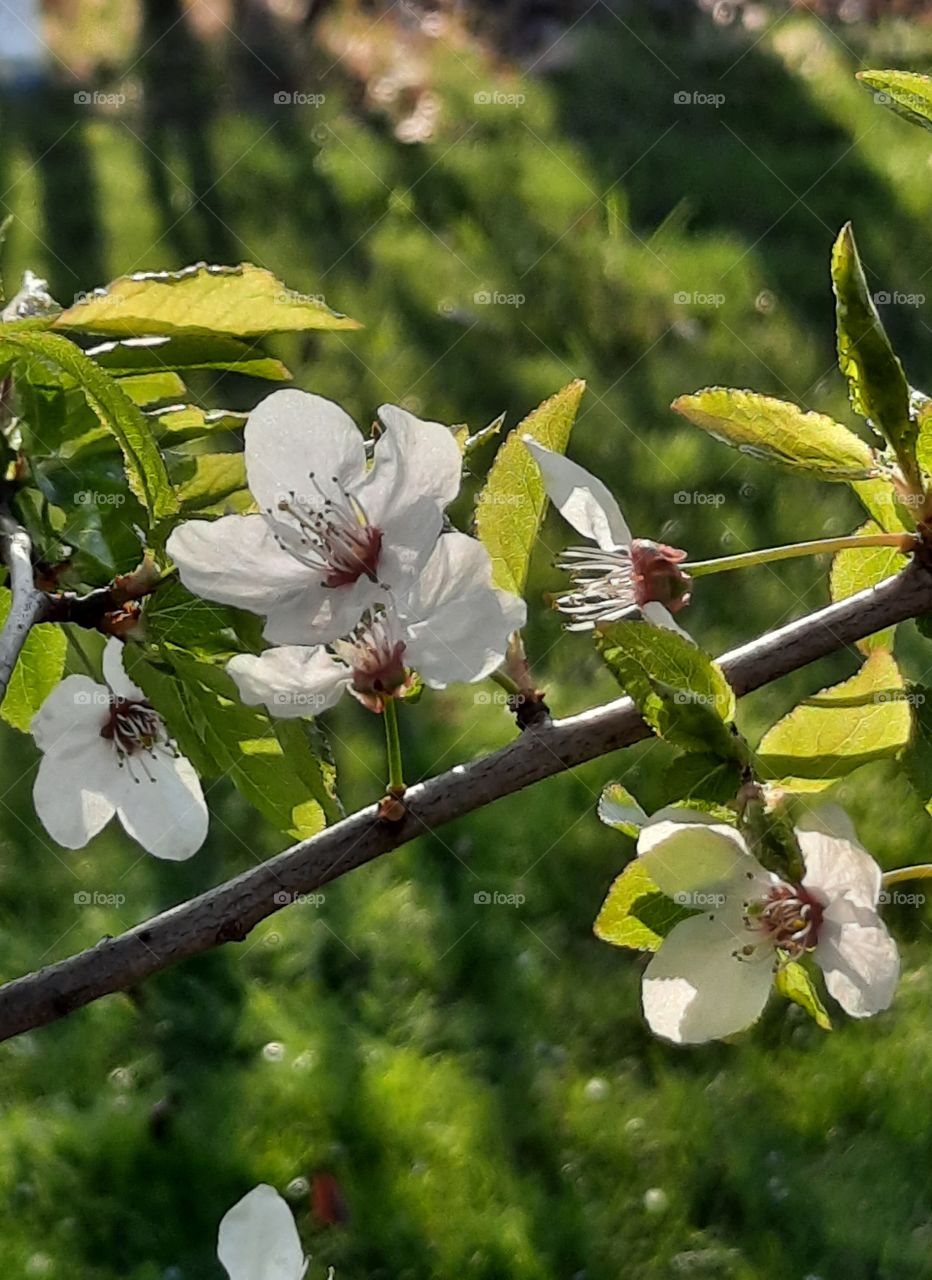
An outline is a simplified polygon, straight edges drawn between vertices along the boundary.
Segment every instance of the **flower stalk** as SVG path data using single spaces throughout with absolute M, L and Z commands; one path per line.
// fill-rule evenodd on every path
M 708 560 L 683 563 L 682 569 L 691 576 L 697 577 L 805 556 L 838 552 L 850 549 L 870 547 L 892 547 L 907 555 L 916 549 L 918 541 L 914 535 L 907 533 L 877 533 L 806 541 L 773 548 L 766 548 Z
M 386 750 L 388 770 L 388 794 L 400 797 L 406 791 L 397 713 L 397 699 L 389 697 L 384 700 L 383 712 L 386 740 Z

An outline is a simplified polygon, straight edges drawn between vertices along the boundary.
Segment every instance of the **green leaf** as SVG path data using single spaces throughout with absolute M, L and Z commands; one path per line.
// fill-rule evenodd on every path
M 897 756 L 910 741 L 912 728 L 911 713 L 904 682 L 892 654 L 877 648 L 852 678 L 806 699 L 765 734 L 757 751 L 758 766 L 766 777 L 779 780 L 788 789 L 794 789 L 794 781 L 822 783 L 845 776 L 870 761 Z M 797 789 L 812 790 L 811 784 Z
M 742 784 L 742 770 L 738 759 L 723 760 L 720 755 L 696 752 L 679 756 L 664 771 L 662 780 L 665 804 L 680 804 L 709 810 L 733 802 Z
M 225 508 L 227 501 L 235 495 L 246 495 L 234 505 L 238 511 L 252 502 L 246 486 L 245 455 L 241 452 L 191 455 L 173 455 L 169 458 L 171 479 L 177 486 L 177 493 L 183 512 L 202 512 L 212 508 Z
M 832 1030 L 831 1021 L 807 970 L 799 962 L 791 962 L 778 969 L 774 984 L 776 992 L 803 1008 L 822 1030 L 828 1031 Z
M 159 649 L 167 645 L 185 650 L 193 657 L 215 661 L 224 661 L 245 650 L 258 654 L 264 646 L 261 636 L 263 621 L 255 615 L 214 603 L 193 595 L 177 580 L 164 582 L 146 602 L 144 613 L 145 638 Z
M 223 432 L 240 432 L 245 424 L 248 415 L 228 410 L 206 410 L 190 405 L 179 405 L 160 410 L 152 417 L 152 425 L 160 444 L 169 447 Z
M 932 77 L 899 70 L 868 70 L 857 73 L 857 78 L 874 91 L 875 102 L 888 107 L 909 122 L 932 130 Z
M 247 263 L 236 266 L 213 266 L 202 262 L 176 272 L 139 273 L 121 277 L 62 312 L 54 321 L 55 329 L 120 337 L 144 335 L 228 335 L 246 337 L 293 331 L 359 329 L 359 323 L 330 309 L 320 296 L 303 295 L 287 288 L 270 271 Z
M 834 602 L 840 601 L 874 586 L 905 568 L 910 559 L 894 547 L 873 547 L 850 548 L 837 553 L 833 560 L 830 578 L 831 597 Z M 892 649 L 896 628 L 892 627 L 876 633 L 858 642 L 858 647 L 866 654 L 878 648 Z M 870 521 L 856 530 L 856 535 L 871 535 L 880 531 L 877 525 Z
M 186 395 L 186 386 L 180 376 L 172 370 L 161 371 L 120 377 L 116 380 L 119 387 L 136 405 L 144 406 L 167 400 L 178 400 Z
M 150 666 L 139 683 L 162 715 L 181 748 L 207 776 L 228 776 L 241 794 L 279 830 L 297 839 L 308 838 L 324 827 L 327 813 L 335 813 L 331 771 L 310 749 L 305 730 L 300 726 L 284 728 L 263 710 L 242 705 L 233 682 L 222 669 L 173 651 L 165 654 L 162 668 Z M 166 690 L 165 679 L 151 678 L 154 670 L 171 680 L 175 688 Z M 189 751 L 192 735 L 198 740 L 194 752 Z
M 31 359 L 37 359 L 63 372 L 80 386 L 89 404 L 100 420 L 115 436 L 123 453 L 127 477 L 131 489 L 144 505 L 154 523 L 176 512 L 178 505 L 163 461 L 146 418 L 105 371 L 101 369 L 71 342 L 57 334 L 19 331 L 10 334 L 7 326 L 0 326 L 0 350 L 9 347 Z
M 28 733 L 33 716 L 62 678 L 68 641 L 61 627 L 52 623 L 42 623 L 31 628 L 13 671 L 0 708 L 0 714 L 7 723 L 24 733 Z M 11 598 L 8 588 L 0 588 L 0 627 L 9 613 Z
M 915 532 L 915 521 L 907 504 L 903 502 L 890 480 L 882 477 L 870 480 L 852 482 L 851 486 L 872 519 L 884 532 Z
M 847 381 L 850 401 L 856 412 L 869 421 L 892 447 L 907 478 L 914 477 L 917 427 L 910 413 L 910 391 L 903 369 L 891 346 L 870 293 L 850 222 L 839 233 L 832 253 L 832 277 L 836 300 L 837 339 L 839 366 Z
M 636 838 L 641 827 L 648 821 L 648 817 L 637 801 L 619 781 L 606 785 L 602 792 L 598 804 L 598 817 L 605 824 L 632 838 Z
M 736 759 L 739 752 L 739 742 L 727 727 L 735 712 L 734 694 L 719 667 L 692 642 L 670 629 L 656 627 L 645 621 L 625 621 L 605 626 L 596 634 L 596 643 L 603 658 L 621 686 L 635 702 L 643 718 L 660 737 L 688 751 L 711 752 L 724 759 Z
M 865 479 L 876 473 L 876 463 L 870 447 L 845 427 L 824 415 L 805 411 L 793 404 L 745 390 L 712 387 L 677 399 L 672 406 L 674 410 L 721 441 L 757 458 L 815 474 L 827 481 Z
M 906 775 L 928 811 L 932 815 L 932 686 L 910 685 L 908 695 L 914 710 L 914 731 L 907 750 L 904 754 L 903 761 Z
M 291 377 L 286 365 L 256 347 L 225 336 L 213 334 L 209 336 L 151 336 L 106 342 L 87 350 L 86 354 L 113 374 L 131 374 L 164 370 L 210 370 L 234 372 L 265 380 L 282 381 Z
M 613 883 L 594 924 L 594 933 L 602 940 L 616 946 L 653 951 L 658 949 L 663 939 L 680 921 L 698 913 L 693 909 L 679 905 L 663 894 L 645 871 L 642 863 L 636 859 L 627 865 L 622 873 Z
M 521 436 L 529 435 L 546 447 L 560 453 L 565 453 L 586 383 L 576 380 L 543 403 L 509 434 L 497 454 L 476 504 L 476 533 L 492 558 L 494 586 L 522 596 L 525 587 L 531 554 L 546 504 L 546 495 L 540 472 L 528 449 L 521 442 Z

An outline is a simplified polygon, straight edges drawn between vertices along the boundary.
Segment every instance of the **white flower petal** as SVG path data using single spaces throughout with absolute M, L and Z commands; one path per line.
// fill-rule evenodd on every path
M 450 683 L 471 682 L 481 679 L 503 661 L 511 634 L 525 624 L 526 606 L 517 596 L 491 588 L 492 567 L 490 557 L 480 542 L 459 532 L 443 534 L 419 577 L 397 606 L 407 630 L 406 662 L 416 670 L 430 687 L 441 688 Z
M 124 643 L 115 637 L 110 637 L 105 645 L 102 662 L 104 679 L 111 692 L 118 697 L 130 700 L 145 700 L 145 693 L 126 675 L 123 662 L 124 654 Z
M 273 644 L 302 646 L 324 644 L 348 635 L 355 627 L 366 610 L 374 606 L 386 593 L 366 577 L 362 577 L 350 586 L 327 589 L 320 584 L 315 584 L 290 600 L 276 604 L 268 610 L 263 636 Z
M 763 948 L 751 959 L 738 959 L 733 953 L 748 939 L 735 933 L 723 920 L 703 914 L 680 922 L 664 940 L 645 972 L 642 985 L 642 1002 L 646 1018 L 654 1033 L 678 1044 L 699 1043 L 732 1035 L 748 1027 L 761 1015 L 773 981 L 773 951 Z
M 899 958 L 896 946 L 885 926 L 874 912 L 862 908 L 860 921 L 836 917 L 848 915 L 843 901 L 829 907 L 824 914 L 814 958 L 824 972 L 827 989 L 849 1015 L 859 1018 L 868 1017 L 888 1007 L 892 1001 L 899 975 Z
M 825 806 L 808 814 L 795 830 L 807 871 L 802 884 L 827 904 L 843 896 L 856 906 L 872 909 L 877 905 L 881 886 L 881 871 L 874 859 L 861 847 L 846 814 L 835 806 Z
M 565 520 L 584 537 L 593 540 L 603 549 L 630 545 L 632 537 L 616 500 L 603 482 L 569 459 L 540 445 L 531 436 L 524 436 L 523 441 L 540 468 L 548 495 Z
M 114 806 L 108 797 L 109 788 L 118 766 L 113 746 L 101 738 L 98 729 L 96 739 L 79 745 L 73 739 L 69 748 L 50 751 L 41 759 L 33 790 L 33 799 L 37 815 L 48 833 L 58 844 L 71 849 L 83 848 L 113 817 Z
M 429 498 L 442 510 L 457 496 L 461 482 L 463 464 L 461 451 L 451 430 L 443 424 L 422 420 L 398 406 L 384 405 L 378 409 L 378 416 L 386 429 L 376 442 L 372 469 L 358 496 L 373 522 L 384 529 L 390 520 L 399 516 L 417 500 Z
M 192 764 L 184 756 L 174 756 L 164 749 L 135 752 L 118 771 L 109 791 L 123 827 L 147 852 L 166 860 L 179 861 L 188 859 L 201 847 L 207 834 L 209 817 L 200 782 Z
M 639 610 L 644 617 L 655 625 L 674 631 L 691 642 L 695 643 L 692 638 L 675 620 L 673 616 L 665 606 L 655 601 L 649 601 Z
M 230 1209 L 221 1221 L 218 1237 L 217 1255 L 231 1280 L 301 1280 L 307 1266 L 291 1210 L 274 1189 L 261 1183 Z
M 54 688 L 31 720 L 30 730 L 38 747 L 44 752 L 61 751 L 79 751 L 100 741 L 100 732 L 109 717 L 110 693 L 108 688 L 83 675 L 69 675 Z
M 271 649 L 258 656 L 238 655 L 231 659 L 226 669 L 236 684 L 243 702 L 250 706 L 264 705 L 274 717 L 284 718 L 317 715 L 334 705 L 351 682 L 351 674 L 347 667 L 332 656 L 322 647 L 283 646 Z
M 168 539 L 167 549 L 178 568 L 182 583 L 191 593 L 216 602 L 265 615 L 292 602 L 304 592 L 318 584 L 318 576 L 278 546 L 265 518 L 259 515 L 229 515 L 214 521 L 192 520 L 179 525 Z
M 295 493 L 306 505 L 319 506 L 323 495 L 335 496 L 340 490 L 354 491 L 365 477 L 365 448 L 363 438 L 353 421 L 340 406 L 322 397 L 294 389 L 285 389 L 274 392 L 262 400 L 250 414 L 245 429 L 245 457 L 249 488 L 262 510 L 278 515 L 278 501 Z
M 748 851 L 742 836 L 733 828 L 696 811 L 669 809 L 659 812 L 640 832 L 637 848 L 639 858 L 648 874 L 661 891 L 671 897 L 743 879 L 749 884 L 758 882 L 767 873 Z

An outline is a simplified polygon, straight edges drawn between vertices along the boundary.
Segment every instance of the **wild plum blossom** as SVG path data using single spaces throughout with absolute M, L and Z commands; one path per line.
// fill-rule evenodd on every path
M 328 646 L 276 646 L 259 655 L 236 655 L 226 666 L 247 705 L 265 705 L 274 716 L 286 718 L 319 713 L 334 705 L 346 691 L 374 710 L 381 710 L 387 697 L 400 695 L 410 684 L 413 669 L 430 688 L 483 679 L 503 661 L 511 634 L 524 625 L 526 611 L 523 600 L 491 586 L 492 565 L 487 551 L 478 541 L 458 532 L 444 533 L 419 577 L 403 595 L 372 611 L 349 636 L 331 642 Z
M 849 1015 L 863 1019 L 890 1006 L 900 970 L 897 948 L 876 911 L 881 887 L 881 869 L 859 843 L 849 818 L 836 806 L 825 806 L 806 817 L 795 831 L 806 869 L 800 884 L 792 884 L 759 864 L 736 829 L 705 814 L 687 809 L 664 809 L 641 829 L 637 847 L 639 862 L 662 893 L 701 912 L 675 924 L 646 969 L 642 986 L 643 1009 L 650 1027 L 658 1035 L 679 1044 L 697 1043 L 729 1036 L 749 1026 L 762 1013 L 779 966 L 810 953 L 822 970 L 828 991 Z
M 308 1266 L 290 1208 L 274 1188 L 266 1184 L 259 1184 L 225 1214 L 219 1226 L 217 1254 L 230 1280 L 302 1280 Z
M 595 543 L 595 547 L 572 547 L 565 550 L 557 566 L 570 574 L 574 590 L 556 597 L 555 607 L 570 618 L 568 630 L 589 630 L 599 623 L 616 621 L 637 608 L 650 621 L 677 631 L 681 630 L 671 617 L 688 603 L 691 579 L 680 567 L 687 553 L 662 543 L 633 538 L 615 498 L 602 481 L 575 463 L 526 436 L 522 439 L 540 468 L 548 496 L 566 521 L 583 537 Z
M 187 860 L 201 847 L 208 830 L 208 813 L 198 776 L 190 762 L 175 749 L 162 719 L 123 670 L 123 642 L 110 637 L 103 654 L 104 685 L 80 674 L 69 675 L 55 687 L 32 720 L 31 733 L 43 753 L 34 786 L 33 797 L 38 817 L 52 838 L 66 848 L 81 848 L 117 814 L 126 832 L 154 856 L 171 860 Z
M 458 494 L 463 462 L 451 431 L 441 424 L 422 421 L 403 409 L 386 405 L 378 411 L 384 429 L 375 444 L 372 467 L 367 466 L 365 439 L 347 414 L 331 400 L 290 388 L 270 394 L 250 413 L 245 430 L 245 461 L 249 488 L 262 514 L 229 515 L 213 521 L 189 520 L 174 530 L 167 545 L 185 586 L 196 595 L 265 616 L 265 638 L 276 644 L 326 643 L 348 633 L 387 592 L 403 592 L 424 566 L 442 530 L 445 506 Z

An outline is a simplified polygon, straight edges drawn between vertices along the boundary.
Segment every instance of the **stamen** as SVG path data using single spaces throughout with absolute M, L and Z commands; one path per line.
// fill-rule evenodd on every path
M 266 515 L 277 543 L 298 560 L 322 575 L 324 586 L 335 587 L 351 585 L 364 575 L 374 583 L 378 581 L 377 571 L 383 536 L 381 531 L 372 525 L 364 508 L 355 495 L 349 494 L 337 477 L 330 478 L 337 492 L 335 497 L 325 491 L 312 472 L 308 476 L 316 501 L 307 501 L 308 495 L 298 496 L 294 490 L 277 502 L 277 510 L 291 518 L 289 522 L 279 518 L 268 508 Z

